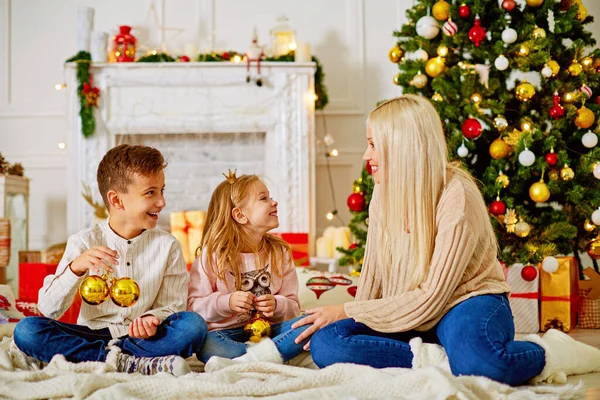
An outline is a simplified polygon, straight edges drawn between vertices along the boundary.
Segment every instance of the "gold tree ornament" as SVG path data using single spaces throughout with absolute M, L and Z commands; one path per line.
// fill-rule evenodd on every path
M 558 74 L 560 70 L 560 65 L 555 61 L 551 59 L 545 64 L 551 69 L 552 72 L 551 77 L 556 77 Z
M 447 2 L 443 0 L 439 0 L 433 5 L 432 9 L 432 13 L 435 19 L 439 21 L 444 21 L 448 19 L 450 15 L 450 4 Z
M 583 69 L 582 65 L 578 63 L 578 61 L 574 59 L 570 65 L 569 64 L 568 71 L 571 76 L 579 76 L 581 73 Z
M 397 85 L 401 85 L 401 80 L 400 82 L 401 74 L 400 73 L 396 74 L 393 78 L 393 83 Z
M 427 76 L 419 71 L 413 78 L 410 83 L 412 85 L 418 88 L 422 88 L 426 86 L 428 80 Z
M 535 89 L 533 85 L 525 80 L 523 80 L 516 88 L 515 90 L 515 94 L 518 100 L 522 102 L 526 102 L 532 99 L 535 94 Z
M 236 175 L 237 169 L 236 169 L 232 172 L 229 168 L 227 176 L 225 173 L 222 174 L 226 179 L 228 183 L 232 185 L 237 182 L 237 178 L 238 179 Z
M 566 163 L 565 166 L 561 169 L 560 174 L 561 178 L 565 181 L 569 181 L 573 179 L 574 177 L 574 172 Z
M 517 221 L 516 211 L 513 209 L 508 209 L 505 214 L 504 223 L 505 223 L 505 227 L 508 233 L 514 233 L 516 228 Z
M 504 116 L 500 115 L 498 115 L 498 116 L 494 118 L 493 124 L 496 129 L 501 132 L 505 130 L 508 126 L 508 122 Z
M 590 221 L 586 219 L 584 222 L 583 227 L 585 231 L 590 232 L 594 231 L 596 229 L 596 225 L 594 224 Z
M 527 6 L 532 7 L 532 8 L 539 7 L 543 4 L 544 0 L 526 0 Z
M 595 115 L 591 110 L 584 106 L 577 110 L 577 115 L 575 119 L 575 124 L 580 128 L 584 129 L 588 128 L 592 126 L 595 120 Z
M 128 277 L 116 278 L 109 278 L 107 274 L 101 276 L 91 275 L 85 278 L 81 283 L 79 288 L 79 292 L 84 302 L 91 305 L 98 305 L 102 303 L 109 297 L 117 306 L 126 308 L 135 304 L 139 298 L 140 294 L 140 290 L 138 284 L 132 279 Z
M 537 182 L 530 186 L 529 192 L 530 198 L 537 203 L 545 203 L 550 197 L 550 192 L 542 177 L 542 179 L 538 182 Z
M 527 237 L 531 231 L 531 227 L 528 223 L 523 221 L 519 221 L 515 226 L 515 233 L 518 237 L 523 238 Z
M 532 33 L 532 37 L 538 39 L 545 38 L 546 36 L 546 31 L 542 28 L 536 26 Z
M 555 181 L 559 179 L 560 178 L 558 170 L 554 169 L 551 169 L 548 173 L 548 178 L 553 181 Z
M 388 55 L 389 60 L 393 63 L 397 63 L 401 61 L 404 56 L 404 50 L 397 45 L 396 45 L 389 50 Z
M 593 65 L 593 58 L 589 56 L 585 56 L 581 61 L 581 66 L 582 64 L 583 68 L 587 70 L 588 69 Z
M 425 66 L 425 70 L 427 74 L 428 75 L 433 78 L 435 78 L 440 75 L 443 71 L 445 67 L 445 66 L 444 62 L 442 58 L 438 56 L 439 57 L 435 57 L 428 60 Z
M 510 180 L 508 176 L 501 171 L 500 171 L 498 176 L 495 181 L 497 185 L 501 185 L 503 189 L 504 188 L 508 187 Z
M 491 144 L 489 150 L 491 157 L 497 160 L 507 157 L 510 151 L 510 146 L 503 140 L 497 137 Z
M 443 101 L 443 97 L 438 93 L 437 92 L 432 96 L 432 100 L 436 102 L 440 102 Z

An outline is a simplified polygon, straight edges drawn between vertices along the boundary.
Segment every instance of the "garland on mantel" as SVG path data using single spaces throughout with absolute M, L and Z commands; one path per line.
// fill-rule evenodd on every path
M 95 128 L 95 120 L 93 112 L 93 107 L 97 107 L 97 102 L 100 92 L 98 88 L 92 86 L 92 77 L 90 73 L 91 56 L 89 52 L 81 51 L 74 56 L 66 60 L 66 62 L 76 62 L 76 74 L 78 82 L 78 86 L 77 90 L 80 103 L 80 116 L 83 136 L 87 138 L 93 135 Z M 315 109 L 322 110 L 328 103 L 328 97 L 327 90 L 324 83 L 324 75 L 322 66 L 316 57 L 312 55 L 312 61 L 316 63 L 316 68 L 314 80 L 316 100 L 315 101 Z M 230 62 L 236 57 L 242 58 L 243 54 L 232 51 L 227 52 L 200 54 L 195 61 L 200 62 Z M 166 53 L 153 53 L 140 58 L 135 62 L 164 62 L 189 61 L 186 56 L 176 59 Z M 273 57 L 268 57 L 263 61 L 274 62 L 294 62 L 295 57 L 294 52 L 291 52 L 285 56 Z

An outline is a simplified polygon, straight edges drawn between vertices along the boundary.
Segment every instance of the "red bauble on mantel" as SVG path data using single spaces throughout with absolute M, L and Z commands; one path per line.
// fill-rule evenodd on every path
M 136 48 L 136 44 L 137 40 L 134 36 L 130 34 L 131 28 L 130 26 L 124 26 L 119 27 L 120 32 L 114 38 L 114 42 L 113 49 L 115 57 L 117 62 L 132 62 L 135 60 Z
M 470 12 L 470 7 L 465 4 L 462 4 L 459 8 L 458 12 L 460 17 L 463 18 L 467 18 L 470 16 L 471 10 Z
M 485 28 L 481 26 L 480 19 L 477 15 L 473 27 L 469 30 L 468 35 L 469 39 L 474 43 L 476 47 L 479 47 L 480 43 L 486 38 L 486 32 Z
M 470 139 L 476 139 L 481 135 L 482 131 L 482 127 L 480 122 L 476 119 L 472 118 L 468 118 L 463 122 L 462 127 L 462 131 L 465 138 Z
M 347 205 L 350 210 L 351 211 L 356 212 L 360 212 L 364 210 L 366 203 L 364 195 L 359 193 L 353 193 L 348 197 L 347 201 Z
M 506 206 L 505 203 L 498 198 L 497 200 L 493 201 L 490 205 L 490 212 L 494 215 L 498 216 L 504 214 L 506 210 Z
M 514 0 L 504 0 L 502 3 L 502 8 L 508 12 L 510 12 L 514 10 L 517 4 L 516 3 Z
M 365 167 L 368 174 L 372 174 L 372 169 L 369 161 L 367 161 Z
M 536 279 L 536 278 L 538 274 L 537 269 L 531 265 L 526 265 L 521 271 L 521 276 L 525 281 L 530 282 L 531 282 Z

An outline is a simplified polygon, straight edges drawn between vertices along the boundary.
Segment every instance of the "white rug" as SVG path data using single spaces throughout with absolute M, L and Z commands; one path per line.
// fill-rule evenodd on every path
M 339 364 L 320 370 L 258 362 L 232 366 L 214 373 L 193 373 L 177 378 L 167 374 L 147 376 L 114 372 L 114 367 L 105 363 L 89 362 L 76 364 L 68 362 L 61 356 L 56 356 L 43 370 L 29 361 L 14 345 L 11 338 L 4 338 L 0 344 L 0 398 L 25 399 L 61 399 L 65 398 L 88 399 L 187 399 L 192 398 L 215 399 L 250 398 L 257 397 L 275 399 L 449 399 L 463 400 L 512 399 L 518 400 L 537 399 L 570 399 L 581 398 L 582 390 L 579 386 L 538 386 L 514 388 L 485 378 L 468 376 L 456 377 L 438 367 L 411 369 L 390 368 L 380 369 L 350 364 Z

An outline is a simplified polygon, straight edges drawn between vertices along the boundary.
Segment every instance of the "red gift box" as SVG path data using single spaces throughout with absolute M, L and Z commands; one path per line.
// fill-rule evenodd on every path
M 42 288 L 44 279 L 47 275 L 56 273 L 57 264 L 35 263 L 19 263 L 19 298 L 17 301 L 17 308 L 26 316 L 37 316 L 41 315 L 38 310 L 37 306 L 38 300 L 38 291 Z M 70 323 L 76 323 L 81 305 L 81 299 L 78 293 L 72 304 L 59 319 L 59 321 Z
M 309 237 L 308 233 L 278 233 L 273 235 L 280 237 L 290 245 L 292 249 L 292 255 L 294 262 L 296 266 L 309 266 L 309 254 L 308 250 L 309 242 Z

